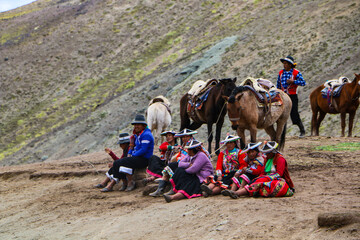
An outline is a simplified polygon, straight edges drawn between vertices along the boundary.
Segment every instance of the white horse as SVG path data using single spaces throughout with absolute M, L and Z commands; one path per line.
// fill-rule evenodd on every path
M 171 118 L 170 103 L 168 99 L 161 95 L 152 99 L 149 103 L 149 105 L 147 111 L 147 123 L 154 136 L 156 145 L 158 144 L 158 140 L 162 131 L 163 133 L 170 126 L 171 122 Z M 163 136 L 161 136 L 161 144 L 163 141 Z

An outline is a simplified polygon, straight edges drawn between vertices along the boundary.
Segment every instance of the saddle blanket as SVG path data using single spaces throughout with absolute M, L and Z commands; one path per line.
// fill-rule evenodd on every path
M 342 88 L 343 88 L 344 84 L 340 85 L 335 87 L 336 88 L 331 88 L 325 87 L 325 88 L 321 90 L 321 94 L 323 98 L 335 97 L 335 98 L 340 96 Z
M 211 89 L 213 88 L 208 89 L 206 92 L 205 92 L 196 98 L 195 103 L 194 103 L 192 98 L 189 99 L 188 104 L 189 102 L 188 107 L 188 111 L 189 111 L 193 108 L 195 108 L 199 110 L 200 110 L 203 104 L 207 99 Z

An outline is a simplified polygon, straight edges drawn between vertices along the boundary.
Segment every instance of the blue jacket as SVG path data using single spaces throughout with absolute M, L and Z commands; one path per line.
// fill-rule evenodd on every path
M 134 134 L 135 138 L 135 145 L 134 149 L 129 151 L 129 154 L 133 156 L 139 156 L 148 159 L 153 155 L 154 145 L 154 138 L 149 128 L 145 128 L 145 129 L 140 135 Z

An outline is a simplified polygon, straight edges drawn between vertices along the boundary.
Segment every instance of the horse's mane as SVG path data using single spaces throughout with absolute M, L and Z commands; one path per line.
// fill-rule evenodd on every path
M 235 96 L 239 93 L 246 91 L 249 88 L 247 88 L 243 86 L 239 86 L 235 88 L 232 92 L 228 100 L 229 103 L 234 103 L 235 101 Z

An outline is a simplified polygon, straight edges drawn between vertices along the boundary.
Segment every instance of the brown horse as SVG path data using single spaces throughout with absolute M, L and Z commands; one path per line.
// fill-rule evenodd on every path
M 331 106 L 329 106 L 327 98 L 323 98 L 320 91 L 324 88 L 324 84 L 316 88 L 310 95 L 310 100 L 312 112 L 311 135 L 319 136 L 319 128 L 322 121 L 327 113 L 334 114 L 341 114 L 341 125 L 342 131 L 341 136 L 344 137 L 345 135 L 345 128 L 346 124 L 345 121 L 346 113 L 349 113 L 349 125 L 348 136 L 351 137 L 352 135 L 353 122 L 355 115 L 357 109 L 359 105 L 360 87 L 360 75 L 355 74 L 355 78 L 352 82 L 344 84 L 339 97 L 332 99 Z
M 241 148 L 244 148 L 246 144 L 245 130 L 250 130 L 251 142 L 256 142 L 257 129 L 265 129 L 272 141 L 275 141 L 279 143 L 279 149 L 282 150 L 285 143 L 286 123 L 289 117 L 292 105 L 290 97 L 284 92 L 280 90 L 274 90 L 279 92 L 282 104 L 276 105 L 271 105 L 266 111 L 266 107 L 258 107 L 258 101 L 254 93 L 245 86 L 239 86 L 234 90 L 229 98 L 227 107 L 229 119 L 231 121 L 233 130 L 237 130 L 238 135 L 241 137 L 240 144 L 241 142 Z M 274 126 L 275 122 L 276 124 L 276 132 Z
M 210 90 L 207 100 L 203 104 L 200 110 L 195 110 L 193 116 L 189 116 L 187 109 L 190 96 L 188 93 L 183 96 L 180 101 L 181 130 L 185 128 L 188 128 L 192 130 L 195 130 L 202 126 L 202 124 L 207 124 L 208 134 L 208 150 L 211 154 L 211 143 L 213 139 L 212 127 L 215 122 L 216 126 L 215 144 L 216 154 L 219 154 L 219 144 L 221 136 L 221 130 L 227 110 L 226 109 L 226 103 L 223 96 L 229 96 L 235 87 L 236 78 L 232 79 L 228 78 L 225 79 L 220 79 L 218 83 Z M 190 117 L 193 121 L 191 124 Z

